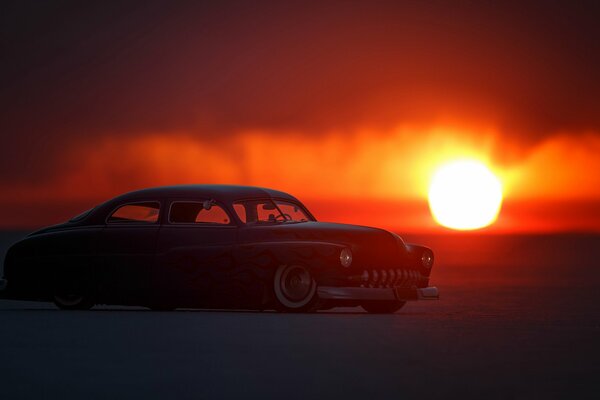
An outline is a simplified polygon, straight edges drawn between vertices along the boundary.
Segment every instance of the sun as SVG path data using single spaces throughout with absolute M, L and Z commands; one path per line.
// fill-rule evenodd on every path
M 430 184 L 428 197 L 430 210 L 434 218 L 440 225 L 457 230 L 470 230 L 482 228 L 490 225 L 496 221 L 501 207 L 502 199 L 502 185 L 498 178 L 481 162 L 473 160 L 458 160 L 443 165 L 436 171 Z

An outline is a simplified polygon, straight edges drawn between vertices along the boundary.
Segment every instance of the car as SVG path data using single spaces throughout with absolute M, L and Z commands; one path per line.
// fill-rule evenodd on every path
M 428 285 L 435 257 L 432 250 L 424 246 L 406 243 L 396 234 L 382 229 L 346 224 L 319 222 L 297 198 L 280 191 L 256 187 L 228 185 L 182 185 L 143 189 L 118 196 L 61 224 L 44 228 L 32 233 L 8 249 L 4 264 L 4 277 L 0 282 L 3 298 L 53 302 L 61 309 L 88 309 L 97 304 L 142 306 L 157 310 L 172 310 L 178 308 L 200 308 L 274 310 L 290 312 L 306 312 L 346 306 L 362 306 L 368 313 L 394 313 L 410 300 L 438 299 L 438 289 Z

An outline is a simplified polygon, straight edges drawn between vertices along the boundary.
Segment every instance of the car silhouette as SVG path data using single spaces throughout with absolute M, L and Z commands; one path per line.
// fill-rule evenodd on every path
M 284 192 L 256 187 L 225 185 L 183 185 L 145 189 L 121 195 L 79 215 L 64 223 L 38 230 L 12 246 L 7 252 L 4 265 L 4 279 L 0 280 L 3 298 L 54 302 L 60 309 L 88 309 L 97 304 L 131 305 L 144 306 L 156 310 L 171 310 L 177 308 L 224 308 L 304 312 L 343 306 L 361 306 L 370 313 L 393 313 L 410 300 L 438 298 L 438 288 L 428 287 L 434 256 L 430 248 L 406 243 L 396 234 L 380 229 L 353 225 L 319 222 L 298 199 Z

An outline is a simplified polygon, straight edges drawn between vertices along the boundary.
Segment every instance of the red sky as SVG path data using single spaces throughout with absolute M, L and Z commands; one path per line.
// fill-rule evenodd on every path
M 483 161 L 499 176 L 504 186 L 505 204 L 497 223 L 488 231 L 600 231 L 600 80 L 600 40 L 595 3 L 533 2 L 505 5 L 478 2 L 455 4 L 440 2 L 324 2 L 309 6 L 302 2 L 276 2 L 201 4 L 150 1 L 133 5 L 67 2 L 48 3 L 3 2 L 0 40 L 6 62 L 1 63 L 3 116 L 0 122 L 0 228 L 29 228 L 60 221 L 121 192 L 149 186 L 183 183 L 235 183 L 272 187 L 287 191 L 306 201 L 318 217 L 414 231 L 440 230 L 429 216 L 426 200 L 427 187 L 435 169 L 446 161 L 467 156 Z

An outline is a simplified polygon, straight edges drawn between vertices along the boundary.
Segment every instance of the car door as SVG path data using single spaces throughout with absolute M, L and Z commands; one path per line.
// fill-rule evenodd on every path
M 156 244 L 160 226 L 159 221 L 161 206 L 161 201 L 151 199 L 142 201 L 130 202 L 118 206 L 107 217 L 105 226 L 101 233 L 97 246 L 97 253 L 101 261 L 101 269 L 96 273 L 100 293 L 107 303 L 139 305 L 146 305 L 151 294 L 150 280 L 152 267 L 155 263 Z
M 235 244 L 237 228 L 232 219 L 221 205 L 209 200 L 183 200 L 177 199 L 170 202 L 168 215 L 164 220 L 158 239 L 156 268 L 153 278 L 154 293 L 159 293 L 161 303 L 192 307 L 200 307 L 209 305 L 218 306 L 227 295 L 223 289 L 227 286 L 229 274 L 234 265 L 232 251 Z

